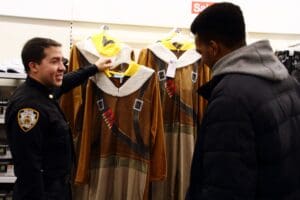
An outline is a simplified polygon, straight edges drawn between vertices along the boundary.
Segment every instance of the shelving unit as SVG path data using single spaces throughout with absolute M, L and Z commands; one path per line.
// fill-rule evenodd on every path
M 14 183 L 16 179 L 16 177 L 11 177 L 7 176 L 9 177 L 2 176 L 1 178 L 0 176 L 0 183 Z
M 1 87 L 5 86 L 10 87 L 15 87 L 17 86 L 25 80 L 26 76 L 26 74 L 20 73 L 21 74 L 15 73 L 6 73 L 0 72 L 0 85 Z
M 0 72 L 0 78 L 3 79 L 24 79 L 26 78 L 26 74 L 20 73 L 12 73 Z
M 11 195 L 13 186 L 17 178 L 14 176 L 11 152 L 7 143 L 5 128 L 5 118 L 4 120 L 5 115 L 6 107 L 10 96 L 13 92 L 26 78 L 26 74 L 14 73 L 6 73 L 0 72 L 0 200 L 2 197 L 6 197 L 6 194 Z

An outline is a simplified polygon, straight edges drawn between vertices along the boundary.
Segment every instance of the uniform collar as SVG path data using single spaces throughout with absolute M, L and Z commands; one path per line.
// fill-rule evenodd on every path
M 42 93 L 45 94 L 46 97 L 50 99 L 54 99 L 55 95 L 54 90 L 53 88 L 49 88 L 44 85 L 36 80 L 28 76 L 26 80 L 26 83 L 31 86 L 35 88 Z

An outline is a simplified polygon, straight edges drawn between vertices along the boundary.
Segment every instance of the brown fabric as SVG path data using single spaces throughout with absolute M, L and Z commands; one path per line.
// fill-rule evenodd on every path
M 200 87 L 206 83 L 211 79 L 211 72 L 210 68 L 206 65 L 204 65 L 201 63 L 199 68 L 198 75 L 199 77 L 198 88 Z M 204 98 L 199 95 L 199 109 L 198 114 L 200 121 L 203 119 L 203 115 L 207 105 L 207 102 Z
M 89 177 L 91 170 L 101 173 L 106 168 L 118 169 L 118 166 L 113 161 L 111 165 L 105 167 L 97 165 L 100 159 L 107 159 L 113 156 L 139 161 L 146 164 L 146 169 L 142 170 L 146 177 L 136 181 L 143 181 L 139 183 L 148 187 L 149 181 L 158 180 L 163 180 L 166 175 L 166 169 L 165 146 L 164 139 L 161 107 L 160 100 L 160 94 L 154 73 L 146 90 L 143 99 L 144 103 L 140 115 L 139 122 L 142 134 L 142 138 L 146 146 L 150 147 L 150 158 L 146 158 L 133 151 L 128 145 L 116 137 L 111 131 L 105 123 L 98 109 L 96 102 L 99 98 L 97 93 L 100 89 L 90 80 L 87 85 L 82 137 L 79 152 L 79 161 L 75 181 L 76 184 L 91 183 Z M 115 116 L 115 122 L 123 133 L 130 137 L 132 141 L 136 142 L 136 139 L 133 124 L 133 107 L 134 101 L 137 96 L 139 91 L 137 91 L 125 97 L 116 97 L 103 93 L 104 100 L 109 108 L 111 108 Z M 116 170 L 109 170 L 111 174 L 109 179 L 103 180 L 109 185 L 118 180 L 117 174 L 113 175 Z M 141 171 L 139 167 L 132 165 L 122 166 L 131 170 Z M 144 187 L 144 199 L 147 199 L 148 188 Z M 120 187 L 120 191 L 113 191 L 119 193 L 125 189 Z M 128 187 L 125 182 L 123 187 Z M 126 192 L 121 192 L 125 195 Z M 96 187 L 92 185 L 90 187 Z M 127 192 L 130 193 L 129 189 Z
M 78 114 L 82 112 L 83 99 L 82 96 L 84 93 L 84 89 L 85 85 L 82 85 L 75 88 L 69 92 L 63 95 L 60 100 L 60 105 L 69 123 L 74 137 L 78 136 L 78 135 L 81 131 L 82 119 L 78 118 L 81 116 Z M 70 72 L 78 70 L 81 66 L 85 66 L 90 63 L 88 63 L 88 62 L 82 55 L 76 47 L 77 46 L 73 46 L 70 53 L 69 65 L 66 72 Z
M 197 122 L 193 120 L 192 115 L 185 112 L 180 107 L 173 99 L 169 97 L 165 85 L 165 83 L 161 82 L 160 87 L 161 98 L 163 110 L 163 116 L 165 133 L 167 160 L 167 179 L 163 182 L 157 182 L 153 183 L 152 192 L 152 199 L 159 199 L 163 200 L 168 199 L 184 199 L 189 183 L 190 169 L 197 130 Z M 175 84 L 175 93 L 182 102 L 193 110 L 197 115 L 198 120 L 201 121 L 206 105 L 206 101 L 197 94 L 197 89 L 203 84 L 210 80 L 210 72 L 208 67 L 204 66 L 198 60 L 197 64 L 198 72 L 198 78 L 196 83 L 193 83 L 191 78 L 194 68 L 193 64 L 180 68 L 176 69 L 176 74 L 174 79 L 168 79 Z M 138 63 L 149 67 L 153 69 L 157 72 L 159 71 L 158 62 L 158 58 L 164 65 L 165 70 L 167 66 L 166 63 L 160 59 L 150 49 L 143 49 L 139 55 Z M 173 52 L 177 57 L 181 56 L 183 52 L 178 51 Z
M 130 199 L 142 199 L 139 197 L 142 193 L 144 199 L 148 199 L 149 182 L 153 180 L 163 180 L 166 176 L 166 165 L 165 144 L 163 130 L 160 96 L 158 84 L 155 75 L 153 74 L 147 87 L 143 98 L 144 102 L 143 109 L 140 114 L 139 121 L 143 141 L 150 149 L 150 157 L 145 158 L 134 152 L 123 142 L 116 138 L 104 122 L 96 105 L 98 87 L 90 80 L 86 86 L 77 88 L 62 97 L 61 104 L 73 130 L 78 134 L 73 135 L 78 136 L 78 143 L 77 154 L 78 160 L 75 178 L 75 182 L 78 187 L 74 187 L 75 199 L 94 199 L 95 196 L 104 196 L 100 199 L 109 199 L 109 193 L 113 192 L 115 196 L 124 198 L 130 196 Z M 135 138 L 133 124 L 133 102 L 139 90 L 127 96 L 118 98 L 107 94 L 103 95 L 108 105 L 114 111 L 116 118 L 116 122 L 121 131 L 130 137 L 135 142 Z M 79 66 L 87 62 L 75 45 L 71 51 L 69 71 L 79 70 Z M 99 190 L 99 184 L 112 188 L 102 195 L 103 189 Z M 118 84 L 115 80 L 111 79 L 114 84 Z M 117 184 L 122 180 L 123 184 Z M 130 191 L 136 189 L 139 191 Z M 120 173 L 123 177 L 121 180 Z

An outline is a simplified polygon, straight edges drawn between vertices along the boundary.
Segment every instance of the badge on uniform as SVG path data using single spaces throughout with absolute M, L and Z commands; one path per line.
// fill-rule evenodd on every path
M 24 108 L 18 111 L 18 117 L 17 115 L 18 120 L 18 124 L 21 129 L 25 132 L 27 132 L 31 130 L 36 124 L 38 122 L 39 116 L 39 112 L 37 110 L 30 108 Z

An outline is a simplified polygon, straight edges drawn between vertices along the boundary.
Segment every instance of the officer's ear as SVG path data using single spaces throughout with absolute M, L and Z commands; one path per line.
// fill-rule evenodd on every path
M 34 73 L 38 71 L 37 64 L 38 63 L 32 61 L 28 63 L 28 64 L 30 70 L 28 70 Z

